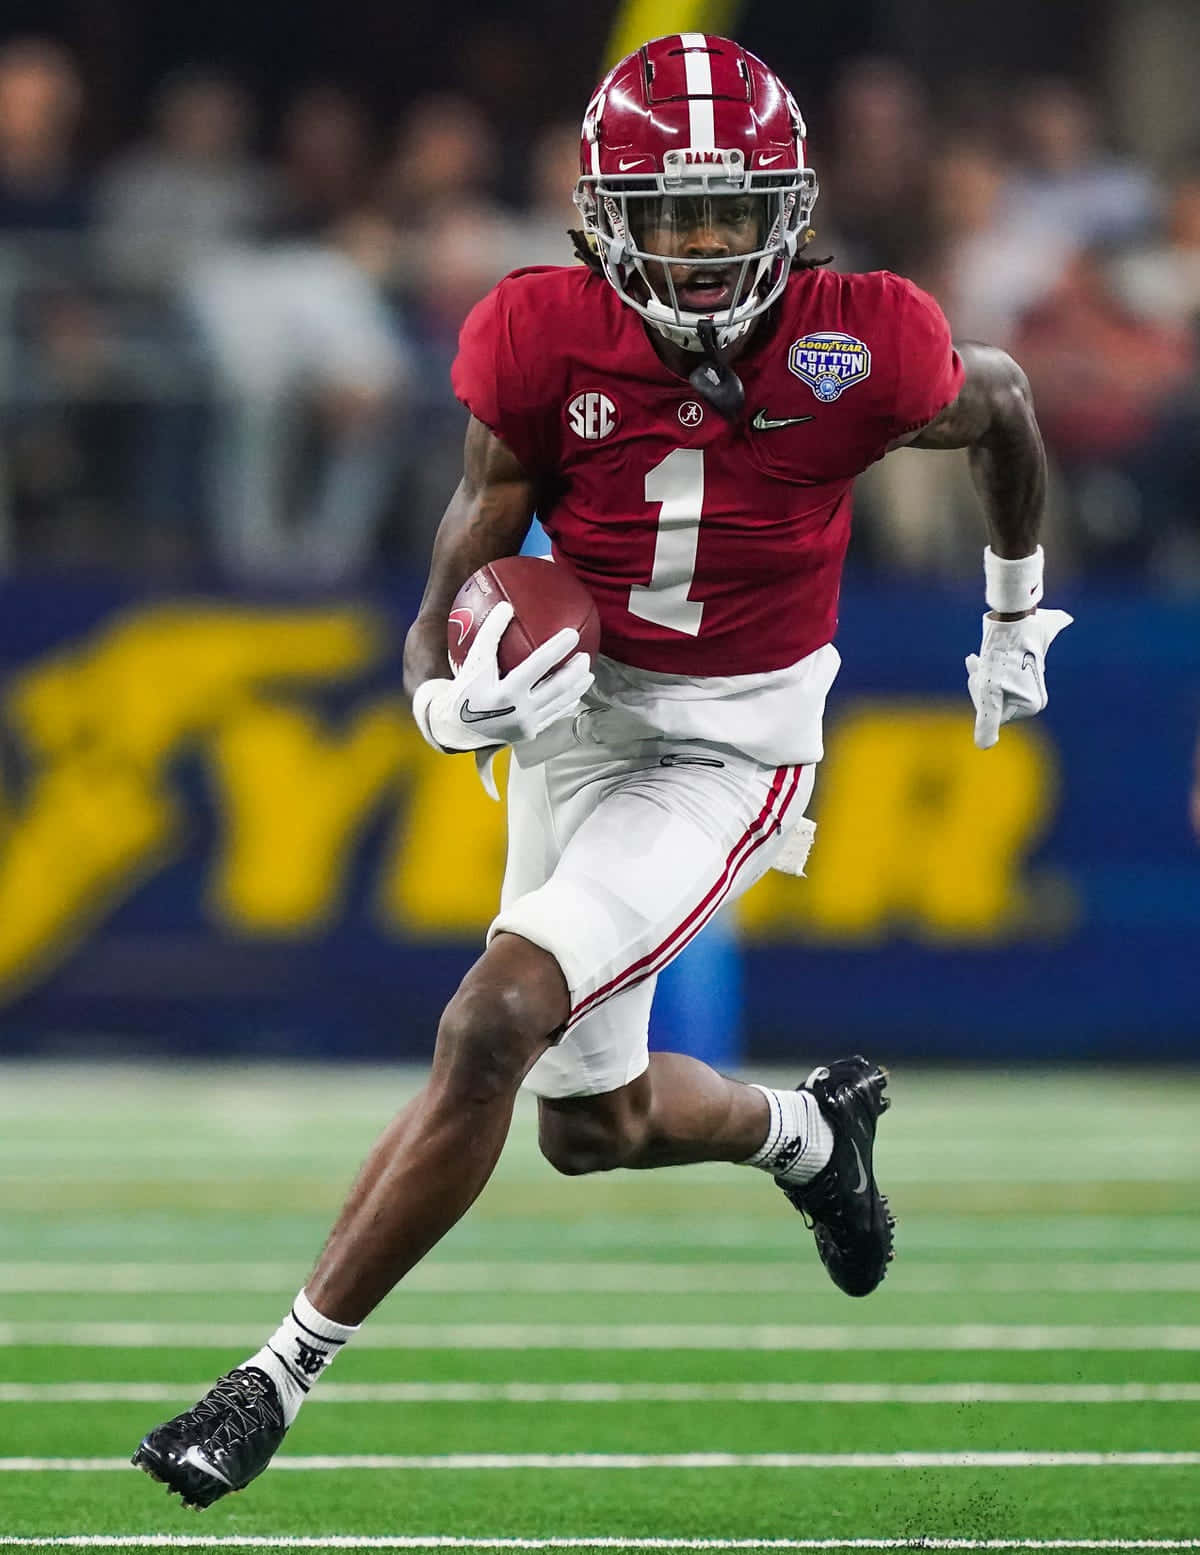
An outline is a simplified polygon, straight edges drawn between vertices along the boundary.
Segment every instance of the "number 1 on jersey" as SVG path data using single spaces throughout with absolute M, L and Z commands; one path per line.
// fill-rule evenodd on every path
M 650 584 L 631 587 L 627 610 L 636 617 L 693 637 L 699 634 L 704 605 L 688 598 L 695 572 L 704 493 L 703 449 L 676 448 L 646 475 L 644 489 L 647 503 L 661 503 Z

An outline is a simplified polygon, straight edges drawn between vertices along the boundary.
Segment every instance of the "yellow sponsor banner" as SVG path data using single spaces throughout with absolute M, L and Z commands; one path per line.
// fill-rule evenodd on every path
M 20 669 L 4 687 L 4 722 L 23 774 L 0 791 L 0 1001 L 44 978 L 148 878 L 196 846 L 174 766 L 183 756 L 200 764 L 219 821 L 215 843 L 197 862 L 197 908 L 223 933 L 249 940 L 315 940 L 342 915 L 349 872 L 368 832 L 385 838 L 371 859 L 373 912 L 379 932 L 408 940 L 479 936 L 495 910 L 504 856 L 503 810 L 482 795 L 471 758 L 439 756 L 420 739 L 397 687 L 355 694 L 354 686 L 395 652 L 380 622 L 364 608 L 258 608 L 197 602 L 137 609 L 113 617 L 89 638 Z M 741 923 L 750 939 L 793 937 L 833 945 L 869 945 L 898 934 L 944 945 L 979 944 L 1035 935 L 1071 914 L 1069 892 L 1029 877 L 1027 860 L 1047 829 L 1056 801 L 1057 761 L 1043 730 L 1015 725 L 984 759 L 972 747 L 967 705 L 917 702 L 849 703 L 830 728 L 814 806 L 818 832 L 808 880 L 770 874 L 741 904 Z M 328 710 L 331 693 L 351 705 L 336 716 Z
M 1030 877 L 1026 861 L 1046 833 L 1057 803 L 1058 760 L 1043 730 L 1035 725 L 1009 725 L 997 746 L 982 757 L 971 739 L 971 713 L 965 699 L 945 704 L 929 700 L 850 703 L 829 725 L 812 808 L 818 831 L 807 879 L 770 874 L 742 902 L 742 923 L 749 937 L 794 937 L 843 946 L 869 946 L 899 935 L 929 943 L 962 946 L 1031 937 L 1063 927 L 1074 911 L 1064 884 Z
M 603 69 L 607 69 L 648 40 L 679 32 L 704 32 L 727 36 L 735 26 L 742 7 L 739 0 L 623 0 L 617 8 L 607 44 Z
M 199 757 L 211 769 L 224 830 L 211 871 L 210 895 L 219 918 L 258 913 L 271 932 L 312 932 L 335 908 L 347 835 L 321 813 L 323 804 L 342 816 L 347 799 L 330 800 L 329 772 L 348 743 L 353 754 L 338 769 L 351 797 L 361 797 L 380 761 L 374 726 L 363 739 L 325 728 L 306 704 L 313 691 L 361 673 L 379 658 L 383 641 L 372 617 L 362 610 L 262 610 L 223 605 L 179 603 L 119 614 L 82 644 L 73 644 L 20 671 L 5 687 L 4 720 L 21 757 L 24 779 L 3 805 L 7 818 L 0 840 L 0 997 L 13 997 L 49 971 L 147 878 L 188 849 L 189 821 L 172 784 L 171 765 L 184 754 Z M 400 703 L 392 717 L 392 769 L 398 771 L 415 737 Z M 268 763 L 261 773 L 253 761 L 230 766 L 227 749 L 241 737 Z M 272 831 L 250 835 L 245 817 L 270 813 Z

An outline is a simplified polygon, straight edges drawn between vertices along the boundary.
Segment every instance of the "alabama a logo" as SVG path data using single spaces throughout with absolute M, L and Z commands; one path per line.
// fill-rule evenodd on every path
M 827 403 L 835 402 L 846 389 L 866 379 L 871 371 L 871 352 L 864 341 L 840 332 L 823 331 L 804 336 L 793 343 L 789 350 L 788 365 L 790 371 L 809 386 L 820 402 Z

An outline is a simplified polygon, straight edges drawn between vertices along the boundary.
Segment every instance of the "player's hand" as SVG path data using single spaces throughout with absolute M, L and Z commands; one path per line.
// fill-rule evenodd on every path
M 537 648 L 505 676 L 498 666 L 499 642 L 514 613 L 506 600 L 493 607 L 481 625 L 458 674 L 452 679 L 434 679 L 419 687 L 413 699 L 413 715 L 428 742 L 445 751 L 468 751 L 529 740 L 575 708 L 594 680 L 587 653 L 572 653 L 580 638 L 575 628 L 563 629 Z
M 1013 719 L 1033 717 L 1047 706 L 1044 663 L 1048 647 L 1061 630 L 1072 623 L 1073 617 L 1064 611 L 1038 609 L 1016 620 L 1003 621 L 985 613 L 980 652 L 967 657 L 968 689 L 977 714 L 973 739 L 980 750 L 996 745 L 1001 725 Z

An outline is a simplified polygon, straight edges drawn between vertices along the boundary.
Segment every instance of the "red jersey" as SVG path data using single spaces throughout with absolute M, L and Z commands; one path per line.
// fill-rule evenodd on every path
M 518 271 L 501 281 L 466 318 L 452 375 L 455 392 L 471 412 L 503 440 L 530 475 L 546 481 L 540 517 L 559 559 L 568 562 L 597 601 L 605 656 L 640 669 L 692 677 L 751 675 L 791 666 L 833 639 L 841 574 L 848 542 L 852 480 L 901 437 L 932 420 L 958 393 L 964 374 L 939 305 L 911 283 L 890 273 L 846 274 L 820 269 L 793 272 L 782 297 L 733 364 L 746 390 L 745 413 L 732 425 L 660 360 L 639 317 L 622 303 L 604 278 L 579 265 Z

